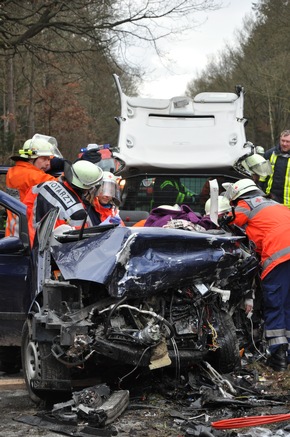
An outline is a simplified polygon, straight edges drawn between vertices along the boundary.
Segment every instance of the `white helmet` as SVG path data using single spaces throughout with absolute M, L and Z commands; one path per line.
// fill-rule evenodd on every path
M 65 163 L 64 172 L 65 177 L 70 184 L 83 190 L 88 190 L 94 187 L 100 183 L 102 179 L 103 173 L 102 169 L 90 162 L 85 160 L 79 160 L 73 164 Z
M 230 211 L 231 210 L 231 206 L 229 201 L 225 196 L 221 195 L 222 196 L 218 196 L 218 214 L 222 214 Z M 211 199 L 210 197 L 206 202 L 205 205 L 205 213 L 206 215 L 210 215 Z
M 97 195 L 101 195 L 111 197 L 115 204 L 118 206 L 120 205 L 120 188 L 118 182 L 119 177 L 117 177 L 112 173 L 108 171 L 104 171 L 102 181 L 100 186 L 97 192 Z
M 257 154 L 264 156 L 265 152 L 264 147 L 260 146 L 256 146 L 256 147 L 255 149 Z
M 241 162 L 242 166 L 251 174 L 256 174 L 260 176 L 265 177 L 269 176 L 272 172 L 272 168 L 271 164 L 268 159 L 267 161 L 260 153 L 255 153 L 253 154 L 248 156 L 245 160 Z
M 252 179 L 247 179 L 245 178 L 233 183 L 228 186 L 225 195 L 230 201 L 233 200 L 240 198 L 240 197 L 249 192 L 257 191 L 257 194 L 264 195 L 264 194 L 255 183 Z
M 57 157 L 62 158 L 62 156 L 58 149 L 57 142 L 54 137 L 47 136 L 39 134 L 35 134 L 32 138 L 26 141 L 25 142 L 22 149 L 19 150 L 19 155 L 13 156 L 12 155 L 11 159 L 16 160 L 20 158 L 29 159 L 36 159 L 40 157 Z

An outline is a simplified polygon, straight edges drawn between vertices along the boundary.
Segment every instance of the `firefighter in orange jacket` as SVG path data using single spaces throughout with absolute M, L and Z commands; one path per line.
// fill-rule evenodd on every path
M 264 318 L 264 328 L 270 354 L 267 364 L 277 371 L 285 371 L 290 360 L 290 211 L 287 207 L 267 198 L 264 192 L 260 190 L 252 179 L 243 179 L 231 184 L 227 187 L 226 195 L 235 208 L 232 222 L 245 229 L 248 238 L 255 243 L 255 249 L 261 259 L 261 275 L 263 296 Z
M 35 134 L 32 139 L 27 140 L 24 144 L 22 149 L 19 150 L 18 155 L 11 156 L 11 160 L 15 161 L 15 165 L 8 170 L 6 177 L 6 192 L 22 202 L 23 202 L 24 198 L 31 187 L 42 182 L 52 180 L 57 180 L 57 178 L 46 173 L 50 166 L 51 158 L 55 156 L 62 157 L 57 147 L 57 143 L 55 138 L 39 134 Z M 6 226 L 6 236 L 18 235 L 18 220 L 16 216 L 10 212 L 8 214 Z
M 50 166 L 50 159 L 55 156 L 62 157 L 57 147 L 57 143 L 55 138 L 39 134 L 35 134 L 33 138 L 28 140 L 24 143 L 23 148 L 19 150 L 18 155 L 11 156 L 11 160 L 15 161 L 15 165 L 8 170 L 6 177 L 6 181 L 7 193 L 17 198 L 22 202 L 27 192 L 32 186 L 48 180 L 56 180 L 57 178 L 46 173 Z

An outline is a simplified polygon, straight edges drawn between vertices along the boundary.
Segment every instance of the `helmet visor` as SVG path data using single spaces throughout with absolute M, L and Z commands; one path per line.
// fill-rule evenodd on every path
M 270 162 L 268 161 L 264 161 L 266 162 L 261 162 L 256 164 L 251 167 L 251 170 L 256 174 L 262 177 L 266 177 L 272 174 L 272 167 Z
M 265 177 L 269 176 L 272 172 L 272 167 L 270 162 L 260 155 L 261 154 L 254 153 L 246 158 L 244 162 L 252 174 L 256 174 L 260 176 Z M 243 160 L 242 163 L 243 165 Z
M 35 134 L 31 140 L 30 149 L 35 151 L 33 152 L 38 156 L 50 156 L 54 157 L 63 158 L 62 154 L 61 153 L 58 148 L 57 140 L 53 137 L 40 134 Z M 49 151 L 47 146 L 50 146 L 50 153 Z M 41 146 L 43 143 L 43 149 Z
M 100 187 L 97 192 L 97 195 L 108 196 L 106 197 L 111 197 L 117 206 L 120 205 L 120 189 L 118 185 L 115 181 L 103 181 Z

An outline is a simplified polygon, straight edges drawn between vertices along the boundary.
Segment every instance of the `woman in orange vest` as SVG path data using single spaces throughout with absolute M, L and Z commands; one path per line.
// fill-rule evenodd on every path
M 120 188 L 118 182 L 118 178 L 112 173 L 104 170 L 102 182 L 96 193 L 93 197 L 91 201 L 93 205 L 95 210 L 98 214 L 100 219 L 100 224 L 119 224 L 125 226 L 119 215 L 119 211 L 118 207 L 120 204 Z
M 231 222 L 245 229 L 248 238 L 255 243 L 255 249 L 261 259 L 261 274 L 263 297 L 264 319 L 264 328 L 270 354 L 267 364 L 277 371 L 285 371 L 290 360 L 290 210 L 285 206 L 267 198 L 264 192 L 260 190 L 252 179 L 242 179 L 228 186 L 226 195 L 235 209 L 235 214 Z

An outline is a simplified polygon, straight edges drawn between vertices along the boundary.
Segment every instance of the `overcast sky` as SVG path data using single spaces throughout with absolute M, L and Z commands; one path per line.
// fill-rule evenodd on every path
M 140 89 L 140 96 L 144 97 L 165 98 L 169 98 L 180 95 L 184 95 L 187 83 L 194 78 L 196 73 L 202 70 L 206 65 L 211 56 L 222 50 L 226 43 L 233 43 L 235 31 L 242 29 L 242 23 L 245 16 L 251 14 L 251 8 L 253 0 L 224 0 L 224 7 L 219 10 L 210 12 L 201 16 L 200 22 L 206 21 L 197 28 L 191 31 L 179 41 L 173 42 L 163 42 L 163 47 L 167 52 L 167 56 L 166 67 L 162 65 L 162 60 L 152 51 L 146 50 L 146 67 L 142 64 L 148 73 L 143 85 Z

